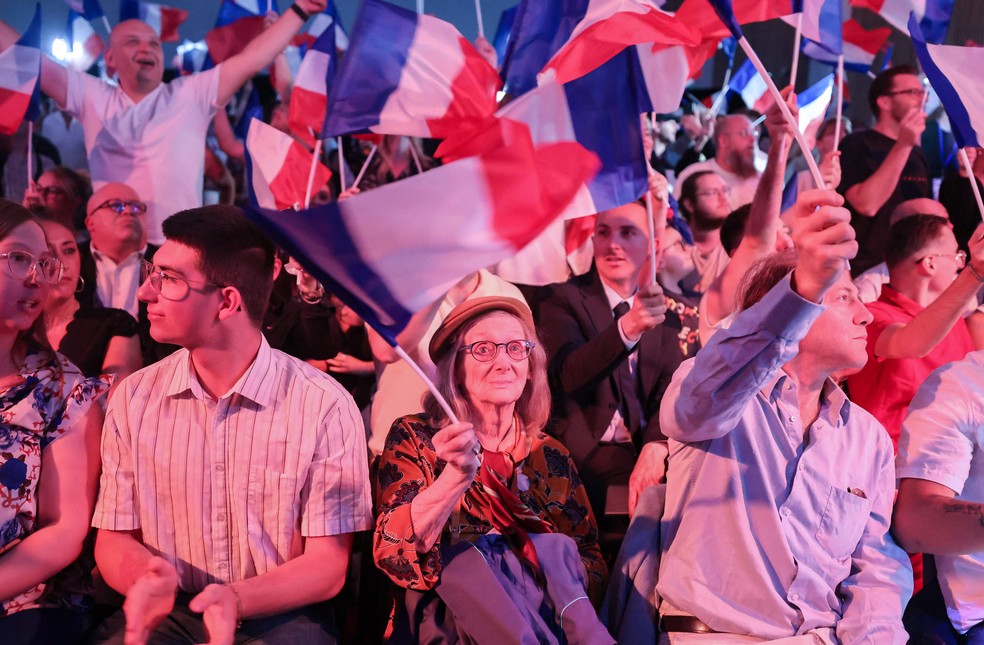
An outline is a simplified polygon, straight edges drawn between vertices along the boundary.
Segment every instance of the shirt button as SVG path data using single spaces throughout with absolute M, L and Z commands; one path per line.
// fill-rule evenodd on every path
M 223 514 L 219 514 L 216 519 L 220 522 L 225 521 L 225 515 Z
M 220 464 L 219 463 L 216 467 L 216 471 L 221 472 L 225 471 L 224 470 L 224 465 Z
M 783 508 L 782 511 L 784 515 L 788 517 L 789 516 L 791 515 L 791 509 L 787 508 Z
M 798 601 L 800 597 L 798 593 L 795 593 L 791 595 L 791 600 L 796 601 Z
M 792 423 L 795 422 L 795 417 L 793 416 L 789 416 L 788 420 Z
M 227 567 L 227 563 L 223 562 L 221 562 L 218 564 L 218 568 L 222 569 L 226 569 Z

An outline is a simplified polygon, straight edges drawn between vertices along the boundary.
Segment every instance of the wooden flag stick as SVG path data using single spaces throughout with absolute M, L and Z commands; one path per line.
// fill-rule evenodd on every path
M 798 72 L 798 67 L 800 54 L 802 34 L 802 28 L 803 14 L 801 11 L 797 16 L 794 40 L 794 48 L 790 74 L 789 84 L 795 89 Z
M 314 179 L 322 145 L 321 139 L 317 139 L 315 145 L 312 157 L 312 160 L 309 172 L 304 202 L 304 208 L 306 209 L 310 207 Z
M 370 152 L 362 166 L 359 173 L 355 179 L 353 184 L 353 188 L 357 188 L 367 170 L 369 165 L 372 160 L 377 149 L 377 145 L 373 144 L 371 148 Z
M 340 185 L 340 193 L 346 191 L 345 176 L 345 167 L 342 146 L 342 137 L 337 135 L 336 140 L 338 156 L 339 175 Z
M 966 171 L 980 212 L 982 217 L 984 217 L 984 203 L 973 170 L 972 166 L 965 152 L 965 148 L 961 148 L 959 151 L 959 155 Z

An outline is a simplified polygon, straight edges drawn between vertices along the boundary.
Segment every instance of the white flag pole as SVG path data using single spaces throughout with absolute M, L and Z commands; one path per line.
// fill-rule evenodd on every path
M 777 103 L 784 117 L 791 126 L 794 136 L 802 151 L 815 182 L 818 187 L 825 186 L 822 176 L 808 144 L 789 108 L 761 61 L 745 37 L 743 35 L 738 41 L 755 68 L 765 81 L 768 89 L 773 98 Z
M 791 67 L 789 85 L 795 89 L 798 72 L 798 68 L 801 46 L 802 32 L 803 12 L 797 13 L 794 41 L 794 46 L 793 57 Z
M 336 140 L 338 156 L 339 175 L 340 183 L 340 193 L 346 191 L 345 176 L 344 168 L 345 169 L 343 152 L 342 147 L 342 137 L 337 135 Z
M 110 34 L 112 30 L 109 22 L 107 16 L 106 18 L 105 13 L 102 17 L 102 21 L 106 29 L 108 35 L 109 34 Z
M 27 152 L 27 171 L 28 187 L 32 186 L 34 182 L 33 177 L 33 132 L 34 126 L 33 121 L 28 120 Z
M 959 155 L 968 176 L 978 207 L 980 213 L 984 218 L 984 204 L 977 181 L 974 175 L 972 166 L 967 156 L 964 148 L 959 149 Z
M 399 345 L 395 345 L 394 348 L 396 354 L 407 363 L 410 368 L 419 376 L 448 416 L 449 420 L 455 424 L 460 423 L 447 401 L 440 392 L 437 387 L 418 365 Z
M 310 207 L 314 179 L 322 145 L 321 139 L 317 139 L 314 147 L 305 196 L 304 203 L 304 208 L 306 209 Z
M 369 153 L 358 174 L 353 183 L 353 188 L 357 188 L 367 170 L 369 165 L 372 160 L 377 149 L 377 145 L 373 144 Z
M 484 38 L 484 30 L 482 13 L 481 8 L 481 0 L 475 0 L 475 5 L 477 18 L 478 30 L 478 35 L 480 38 Z
M 838 57 L 836 85 L 836 104 L 835 119 L 834 142 L 834 151 L 839 150 L 843 104 L 844 61 L 844 57 L 842 53 Z
M 424 0 L 417 0 L 417 14 L 421 16 L 424 12 Z
M 408 137 L 409 143 L 409 148 L 414 161 L 417 168 L 418 174 L 422 174 L 424 172 L 414 141 L 413 137 Z

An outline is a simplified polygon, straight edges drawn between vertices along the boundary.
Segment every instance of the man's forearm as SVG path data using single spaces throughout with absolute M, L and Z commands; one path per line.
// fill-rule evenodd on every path
M 125 596 L 135 581 L 144 573 L 147 564 L 154 556 L 134 537 L 133 532 L 98 529 L 95 545 L 95 559 L 101 575 L 110 587 Z
M 230 58 L 219 66 L 220 73 L 217 100 L 219 104 L 223 104 L 251 77 L 272 63 L 277 55 L 281 53 L 304 24 L 300 16 L 292 10 L 288 10 L 275 21 L 270 27 L 254 38 L 242 52 Z
M 849 188 L 845 194 L 846 201 L 861 215 L 867 217 L 874 217 L 893 193 L 901 177 L 904 168 L 912 151 L 912 147 L 896 142 L 880 166 L 868 179 Z

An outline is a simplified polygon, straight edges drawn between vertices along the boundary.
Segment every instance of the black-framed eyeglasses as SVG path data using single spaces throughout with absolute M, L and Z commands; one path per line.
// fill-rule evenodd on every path
M 203 281 L 193 280 L 175 275 L 143 259 L 141 263 L 141 283 L 148 282 L 157 294 L 168 300 L 182 300 L 187 296 L 192 284 L 205 288 L 217 289 L 223 286 Z
M 56 257 L 49 255 L 44 255 L 38 258 L 26 251 L 11 251 L 0 254 L 0 258 L 5 259 L 10 274 L 16 279 L 21 280 L 25 279 L 30 275 L 40 276 L 49 284 L 57 284 L 61 279 L 64 272 L 64 266 Z
M 942 253 L 930 254 L 922 257 L 914 262 L 918 264 L 928 257 L 952 257 L 954 260 L 958 268 L 964 268 L 966 264 L 967 256 L 966 252 L 962 250 L 950 253 Z
M 504 347 L 507 355 L 510 359 L 517 362 L 528 358 L 536 344 L 532 340 L 518 339 L 502 343 L 496 343 L 486 340 L 478 341 L 460 348 L 458 352 L 467 352 L 476 360 L 480 362 L 489 362 L 494 360 L 498 354 L 500 347 Z
M 724 187 L 695 192 L 696 196 L 701 197 L 707 196 L 716 197 L 730 197 L 733 189 L 729 186 L 722 186 Z
M 145 203 L 134 200 L 109 199 L 101 204 L 93 210 L 93 213 L 102 209 L 108 209 L 114 211 L 118 217 L 126 211 L 131 215 L 142 215 L 147 211 L 147 207 Z
M 910 88 L 912 89 L 890 91 L 886 93 L 887 96 L 904 95 L 915 97 L 923 97 L 927 91 L 924 89 L 920 89 Z

